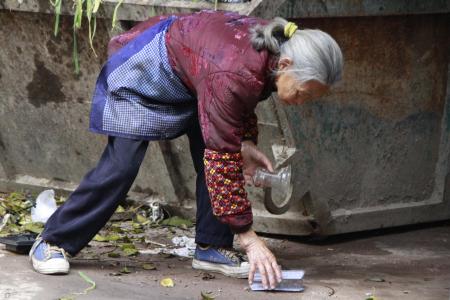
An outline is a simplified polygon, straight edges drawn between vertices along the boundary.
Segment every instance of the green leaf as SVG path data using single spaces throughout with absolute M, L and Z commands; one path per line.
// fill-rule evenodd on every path
M 83 6 L 83 4 L 84 0 L 76 0 L 75 3 L 74 22 L 74 26 L 76 29 L 80 29 L 82 24 Z
M 0 216 L 3 217 L 6 213 L 7 212 L 5 208 L 2 206 L 0 206 Z
M 110 252 L 112 253 L 108 253 L 108 257 L 115 258 L 119 258 L 120 256 L 120 254 L 115 252 Z
M 102 236 L 98 234 L 96 234 L 93 239 L 94 241 L 101 242 L 107 242 L 108 240 L 109 239 L 105 236 Z
M 50 0 L 51 5 L 54 7 L 55 18 L 54 31 L 54 36 L 56 37 L 58 34 L 60 20 L 61 8 L 62 0 L 55 0 L 54 2 Z
M 131 243 L 125 243 L 121 245 L 120 246 L 122 250 L 129 249 L 136 249 L 135 245 Z
M 108 240 L 109 241 L 117 241 L 121 239 L 121 236 L 118 234 L 111 234 L 106 237 Z
M 134 256 L 138 254 L 140 252 L 136 249 L 124 249 L 123 251 L 126 256 Z
M 121 5 L 123 1 L 124 0 L 120 0 L 115 7 L 113 14 L 112 21 L 112 27 L 113 29 L 117 27 L 117 14 L 118 10 Z
M 109 229 L 109 231 L 117 233 L 124 233 L 124 231 L 120 226 L 119 224 L 119 226 L 115 225 L 112 225 Z
M 40 234 L 42 231 L 44 227 L 44 224 L 40 222 L 34 222 L 30 223 L 27 223 L 22 226 L 22 228 L 24 231 L 28 231 L 33 233 Z
M 100 0 L 94 0 L 94 2 L 93 13 L 96 14 L 102 1 Z
M 95 36 L 96 30 L 96 15 L 93 15 L 92 19 L 92 23 L 91 21 L 87 22 L 89 23 L 89 40 L 90 46 L 96 58 L 97 56 L 97 54 L 93 45 L 93 40 Z
M 137 222 L 142 224 L 144 223 L 148 223 L 148 219 L 140 214 L 136 214 L 136 220 Z
M 126 266 L 122 268 L 119 272 L 124 274 L 128 274 L 132 272 L 130 271 Z
M 116 210 L 116 211 L 114 212 L 119 213 L 125 212 L 125 209 L 120 205 L 119 205 Z
M 120 246 L 125 255 L 129 256 L 133 256 L 138 254 L 139 252 L 136 248 L 134 244 L 130 243 L 126 243 L 121 245 Z
M 86 288 L 82 294 L 86 294 L 90 291 L 96 288 L 96 283 L 86 275 L 83 272 L 79 271 L 79 275 L 88 283 L 91 285 L 90 287 Z
M 145 230 L 144 230 L 140 228 L 136 228 L 132 230 L 132 233 L 135 234 L 140 234 L 145 233 Z
M 163 220 L 161 224 L 163 225 L 177 227 L 181 227 L 181 228 L 185 227 L 189 227 L 193 226 L 193 222 L 187 219 L 184 219 L 180 217 L 176 216 Z

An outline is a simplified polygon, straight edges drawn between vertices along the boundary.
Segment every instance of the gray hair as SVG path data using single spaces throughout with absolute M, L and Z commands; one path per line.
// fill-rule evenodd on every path
M 320 30 L 302 29 L 295 32 L 293 36 L 289 39 L 284 36 L 284 28 L 288 21 L 282 18 L 277 17 L 267 25 L 256 25 L 250 29 L 252 46 L 258 51 L 265 49 L 280 56 L 280 59 L 287 58 L 293 60 L 293 65 L 288 68 L 285 72 L 292 72 L 302 83 L 311 80 L 315 80 L 327 85 L 331 85 L 340 80 L 342 75 L 343 61 L 343 56 L 340 47 L 332 37 L 326 33 Z

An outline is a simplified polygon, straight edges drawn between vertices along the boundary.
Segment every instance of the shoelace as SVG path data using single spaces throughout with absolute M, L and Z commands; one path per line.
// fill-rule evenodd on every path
M 239 264 L 243 261 L 243 257 L 236 251 L 230 250 L 223 248 L 219 248 L 218 251 L 226 257 L 233 261 L 234 262 Z
M 47 244 L 46 250 L 46 254 L 47 258 L 51 258 L 52 254 L 62 254 L 65 260 L 66 258 L 67 260 L 67 255 L 64 249 L 60 248 L 56 246 Z

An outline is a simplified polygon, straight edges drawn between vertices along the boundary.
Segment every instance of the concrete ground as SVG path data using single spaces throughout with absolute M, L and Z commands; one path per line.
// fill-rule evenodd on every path
M 93 259 L 86 255 L 73 259 L 71 273 L 66 276 L 46 276 L 37 274 L 31 269 L 27 256 L 14 254 L 0 248 L 0 299 L 56 299 L 69 296 L 80 299 L 201 299 L 201 291 L 210 291 L 216 294 L 216 299 L 349 299 L 362 300 L 367 298 L 366 293 L 372 293 L 378 300 L 389 299 L 427 299 L 446 300 L 450 298 L 450 222 L 441 222 L 435 224 L 361 233 L 334 237 L 321 241 L 304 238 L 290 239 L 279 237 L 265 238 L 285 268 L 293 269 L 300 268 L 305 270 L 305 292 L 299 294 L 291 293 L 269 293 L 248 291 L 246 280 L 232 279 L 216 274 L 212 279 L 198 271 L 191 269 L 189 260 L 174 257 L 168 258 L 161 255 L 140 255 L 132 259 L 125 258 L 113 259 Z M 79 276 L 78 271 L 82 271 L 96 282 L 96 288 L 85 295 L 73 295 L 81 292 L 90 285 Z M 172 278 L 176 285 L 172 288 L 160 287 L 160 280 L 166 277 Z M 143 270 L 142 262 L 154 262 L 157 270 Z M 118 272 L 125 264 L 132 273 L 116 276 Z

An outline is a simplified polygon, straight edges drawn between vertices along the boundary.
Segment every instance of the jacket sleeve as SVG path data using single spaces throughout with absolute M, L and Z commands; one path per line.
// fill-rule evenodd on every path
M 244 188 L 244 177 L 242 172 L 243 162 L 240 151 L 245 132 L 248 111 L 253 111 L 256 105 L 258 93 L 261 89 L 260 83 L 252 78 L 245 78 L 237 74 L 225 72 L 219 72 L 210 75 L 202 81 L 197 89 L 200 123 L 206 147 L 204 158 L 206 181 L 214 215 L 222 222 L 228 224 L 235 233 L 245 232 L 251 227 L 253 220 L 251 206 Z

